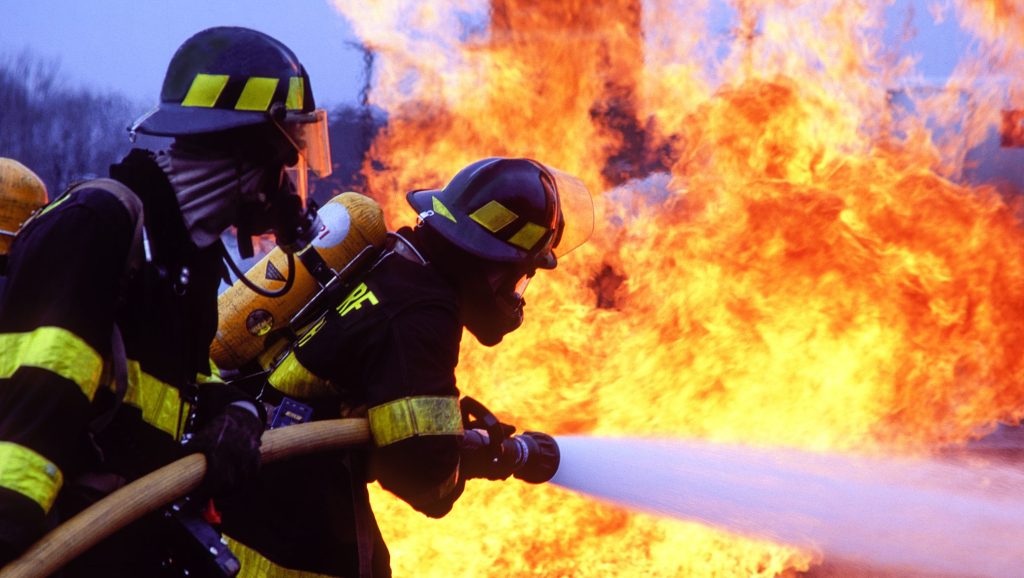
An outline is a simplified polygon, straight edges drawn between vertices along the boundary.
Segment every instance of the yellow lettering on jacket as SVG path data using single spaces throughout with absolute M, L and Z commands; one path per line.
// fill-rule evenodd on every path
M 326 321 L 326 317 L 321 317 L 306 333 L 301 336 L 297 343 L 296 348 L 303 347 L 324 325 Z
M 361 308 L 364 302 L 369 301 L 371 305 L 375 305 L 379 303 L 377 298 L 372 291 L 370 291 L 365 283 L 361 283 L 350 294 L 336 309 L 339 316 L 343 317 L 353 310 Z

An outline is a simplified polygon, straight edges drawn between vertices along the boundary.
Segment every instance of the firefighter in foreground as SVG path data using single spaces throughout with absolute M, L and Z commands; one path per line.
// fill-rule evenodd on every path
M 488 158 L 464 167 L 444 189 L 410 192 L 407 200 L 419 214 L 419 225 L 390 234 L 381 257 L 367 272 L 353 279 L 351 293 L 335 303 L 299 338 L 291 352 L 274 368 L 263 388 L 262 401 L 285 409 L 299 402 L 312 409 L 312 419 L 367 415 L 376 447 L 371 450 L 319 454 L 267 465 L 243 492 L 219 502 L 225 531 L 242 566 L 242 576 L 295 576 L 294 570 L 332 576 L 390 576 L 389 555 L 370 508 L 366 484 L 374 480 L 424 514 L 438 519 L 449 512 L 470 478 L 505 479 L 512 475 L 538 483 L 553 476 L 557 463 L 538 463 L 544 450 L 555 450 L 551 437 L 528 432 L 514 440 L 537 453 L 532 471 L 522 471 L 523 452 L 496 452 L 489 442 L 514 429 L 491 421 L 490 437 L 477 430 L 463 432 L 455 373 L 464 327 L 486 346 L 494 346 L 523 322 L 523 290 L 538 269 L 553 269 L 560 258 L 587 239 L 593 227 L 592 200 L 581 180 L 529 159 Z
M 223 268 L 221 234 L 234 224 L 243 245 L 251 234 L 274 230 L 280 241 L 300 230 L 306 212 L 284 169 L 318 156 L 307 149 L 310 131 L 325 131 L 326 116 L 315 108 L 307 74 L 293 53 L 279 41 L 253 30 L 222 27 L 202 31 L 184 42 L 170 61 L 158 106 L 132 127 L 137 133 L 174 137 L 168 150 L 155 153 L 136 148 L 109 170 L 112 181 L 89 181 L 49 205 L 22 228 L 13 244 L 0 314 L 0 564 L 13 559 L 46 530 L 122 484 L 194 450 L 205 453 L 208 467 L 202 493 L 216 496 L 234 487 L 257 470 L 263 407 L 239 390 L 209 381 L 209 346 L 217 326 L 217 294 Z M 148 565 L 160 544 L 145 522 L 129 527 L 72 564 L 69 575 L 112 576 L 153 576 L 157 569 Z M 179 442 L 191 414 L 195 416 L 194 437 L 185 451 Z

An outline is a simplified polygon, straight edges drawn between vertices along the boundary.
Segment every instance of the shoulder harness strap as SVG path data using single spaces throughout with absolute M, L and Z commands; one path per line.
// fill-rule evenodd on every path
M 132 238 L 127 260 L 122 275 L 121 282 L 122 288 L 131 273 L 141 268 L 144 258 L 144 246 L 145 242 L 143 202 L 130 188 L 118 181 L 110 178 L 97 178 L 73 184 L 61 197 L 68 196 L 79 190 L 87 188 L 97 188 L 108 192 L 115 196 L 128 212 L 130 218 L 134 224 Z M 128 388 L 128 368 L 126 350 L 120 330 L 115 321 L 113 327 L 111 341 L 111 351 L 113 376 L 115 384 L 115 402 L 111 408 L 94 418 L 90 425 L 90 431 L 94 434 L 101 432 L 111 421 L 122 404 Z
M 108 192 L 115 196 L 128 212 L 130 218 L 134 224 L 132 240 L 124 272 L 125 275 L 140 268 L 144 258 L 144 214 L 142 201 L 132 190 L 122 183 L 112 178 L 98 178 L 74 183 L 61 197 L 70 195 L 79 190 L 87 188 L 97 188 Z

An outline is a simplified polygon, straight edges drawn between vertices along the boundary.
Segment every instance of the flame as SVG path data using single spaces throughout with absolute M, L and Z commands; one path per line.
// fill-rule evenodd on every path
M 595 194 L 597 230 L 590 242 L 531 283 L 526 325 L 493 350 L 481 347 L 467 334 L 458 371 L 459 387 L 523 429 L 563 434 L 664 435 L 828 451 L 915 452 L 976 437 L 999 420 L 1015 422 L 1024 416 L 1024 314 L 1024 240 L 1018 206 L 993 186 L 969 186 L 959 178 L 966 152 L 1002 121 L 1000 106 L 1022 107 L 1012 71 L 1024 50 L 1024 15 L 1013 1 L 971 0 L 933 4 L 933 19 L 954 18 L 978 39 L 977 52 L 965 55 L 947 85 L 927 90 L 892 90 L 918 81 L 914 55 L 901 55 L 885 32 L 895 16 L 882 2 L 736 0 L 730 3 L 621 0 L 594 3 L 506 0 L 435 3 L 334 1 L 377 56 L 372 101 L 390 115 L 365 168 L 369 191 L 384 205 L 392 228 L 413 222 L 403 193 L 441 185 L 467 163 L 491 155 L 532 157 L 581 177 Z M 777 576 L 809 570 L 822 556 L 682 522 L 661 520 L 599 504 L 550 486 L 511 483 L 472 482 L 450 516 L 428 521 L 378 488 L 372 498 L 398 576 Z M 982 73 L 1011 79 L 993 90 L 974 82 Z

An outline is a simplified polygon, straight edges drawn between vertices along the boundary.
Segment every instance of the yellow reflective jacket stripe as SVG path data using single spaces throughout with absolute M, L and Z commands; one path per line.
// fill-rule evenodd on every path
M 290 569 L 275 564 L 256 551 L 225 535 L 225 537 L 231 550 L 240 563 L 241 569 L 236 578 L 333 578 L 329 575 Z
M 40 505 L 44 512 L 49 512 L 63 481 L 62 473 L 57 466 L 38 453 L 26 447 L 10 442 L 0 442 L 0 487 L 4 487 L 24 495 Z
M 49 371 L 75 383 L 89 400 L 93 399 L 104 374 L 104 360 L 91 346 L 68 330 L 57 327 L 47 326 L 23 333 L 0 334 L 0 378 L 10 378 L 19 367 L 35 367 Z M 188 410 L 188 404 L 182 409 L 177 388 L 167 384 L 142 371 L 137 361 L 128 360 L 128 375 L 129 387 L 124 401 L 141 409 L 145 421 L 177 438 L 180 434 L 178 428 L 181 422 L 179 412 Z
M 402 398 L 368 409 L 370 431 L 377 446 L 382 447 L 411 437 L 431 435 L 458 435 L 463 433 L 460 409 L 457 397 L 437 396 L 416 396 Z
M 182 418 L 188 415 L 190 404 L 182 400 L 178 389 L 141 370 L 139 362 L 134 360 L 128 360 L 128 376 L 129 386 L 123 401 L 140 409 L 145 422 L 179 439 L 182 432 L 178 430 L 186 421 Z
M 288 354 L 279 366 L 275 368 L 267 380 L 276 389 L 285 395 L 302 398 L 318 397 L 335 393 L 327 381 L 318 377 L 300 363 L 293 352 Z
M 10 378 L 19 367 L 25 366 L 41 368 L 61 376 L 77 384 L 88 399 L 92 400 L 98 387 L 103 370 L 103 360 L 99 353 L 80 338 L 68 330 L 58 327 L 47 326 L 38 328 L 30 332 L 0 334 L 0 352 L 4 352 L 0 359 L 0 378 Z

